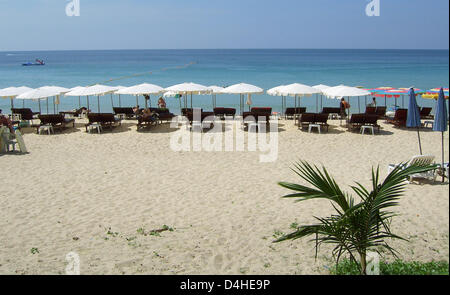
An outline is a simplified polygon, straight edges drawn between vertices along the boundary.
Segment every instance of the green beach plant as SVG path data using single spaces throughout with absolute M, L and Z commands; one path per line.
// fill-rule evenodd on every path
M 428 166 L 419 166 L 413 165 L 408 167 L 401 165 L 395 168 L 381 183 L 379 173 L 379 166 L 376 170 L 372 169 L 372 187 L 370 191 L 359 183 L 351 187 L 352 191 L 360 197 L 361 201 L 357 203 L 352 195 L 342 190 L 324 167 L 320 168 L 311 165 L 304 161 L 299 161 L 292 169 L 299 177 L 312 186 L 310 187 L 295 183 L 279 182 L 280 186 L 295 192 L 282 198 L 295 198 L 297 202 L 315 199 L 325 199 L 330 201 L 336 213 L 328 217 L 315 217 L 318 222 L 316 224 L 299 226 L 296 231 L 277 239 L 276 243 L 288 240 L 294 240 L 309 236 L 314 236 L 316 259 L 321 244 L 329 244 L 333 245 L 332 255 L 338 264 L 341 257 L 346 254 L 352 262 L 358 265 L 360 274 L 366 274 L 366 256 L 369 251 L 377 252 L 381 257 L 383 249 L 397 257 L 395 249 L 388 245 L 387 241 L 392 239 L 407 240 L 392 233 L 390 227 L 392 219 L 396 214 L 386 209 L 399 205 L 398 200 L 404 193 L 407 179 L 410 175 L 436 169 L 436 165 Z

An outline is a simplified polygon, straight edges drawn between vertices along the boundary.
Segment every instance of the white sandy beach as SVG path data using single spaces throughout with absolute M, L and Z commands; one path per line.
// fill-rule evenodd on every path
M 277 181 L 301 182 L 289 168 L 298 158 L 326 167 L 347 192 L 355 180 L 369 186 L 372 166 L 380 165 L 381 175 L 386 177 L 388 164 L 406 161 L 418 153 L 417 133 L 383 124 L 382 134 L 374 136 L 348 132 L 334 120 L 329 133 L 315 134 L 299 131 L 292 121 L 281 120 L 280 124 L 278 161 L 271 163 L 259 163 L 259 152 L 174 152 L 169 147 L 170 135 L 174 132 L 164 125 L 138 134 L 134 122 L 128 121 L 112 133 L 87 134 L 80 123 L 76 129 L 69 129 L 60 135 L 36 135 L 32 129 L 25 129 L 24 138 L 30 153 L 25 155 L 0 155 L 1 180 L 0 203 L 0 274 L 65 274 L 66 254 L 73 251 L 80 255 L 82 274 L 327 274 L 333 264 L 327 247 L 323 247 L 315 261 L 314 244 L 307 239 L 273 244 L 274 237 L 278 232 L 289 233 L 291 223 L 306 224 L 314 222 L 313 216 L 325 216 L 333 211 L 330 203 L 325 201 L 310 201 L 299 203 L 281 197 L 289 192 L 277 185 Z M 449 261 L 449 185 L 429 182 L 424 184 L 410 184 L 397 209 L 400 216 L 393 220 L 393 232 L 406 238 L 411 242 L 393 241 L 391 245 L 400 252 L 400 258 L 409 261 Z M 424 153 L 435 155 L 438 163 L 441 159 L 441 134 L 424 130 L 421 134 Z M 158 236 L 139 234 L 138 229 L 159 229 L 165 224 L 175 230 L 163 232 Z M 448 162 L 448 131 L 445 135 L 446 162 Z M 38 253 L 32 254 L 31 248 L 37 248 Z

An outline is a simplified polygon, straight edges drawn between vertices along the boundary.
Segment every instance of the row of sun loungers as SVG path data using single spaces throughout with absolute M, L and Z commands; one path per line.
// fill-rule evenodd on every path
M 88 122 L 85 126 L 87 132 L 90 126 L 100 126 L 103 128 L 112 128 L 120 125 L 121 118 L 136 118 L 138 122 L 137 126 L 138 130 L 145 127 L 155 125 L 164 121 L 170 121 L 176 116 L 167 109 L 153 108 L 149 109 L 158 115 L 155 117 L 146 117 L 136 114 L 131 107 L 114 107 L 114 114 L 106 114 L 88 113 L 87 117 Z M 354 130 L 361 129 L 362 126 L 371 126 L 375 128 L 380 132 L 380 125 L 377 124 L 377 119 L 386 118 L 386 122 L 399 127 L 405 127 L 407 118 L 407 109 L 397 109 L 393 118 L 386 117 L 386 107 L 367 107 L 365 114 L 353 114 L 347 122 L 347 126 L 349 130 Z M 33 120 L 37 117 L 41 121 L 39 125 L 32 125 L 39 133 L 41 126 L 49 126 L 60 131 L 70 125 L 74 126 L 74 119 L 67 119 L 64 115 L 80 116 L 82 109 L 71 112 L 60 112 L 60 114 L 50 115 L 42 115 L 26 108 L 13 108 L 12 113 L 19 116 L 20 120 Z M 327 120 L 334 115 L 340 114 L 340 108 L 324 107 L 321 113 L 307 113 L 305 107 L 299 107 L 297 108 L 287 108 L 285 114 L 285 118 L 293 118 L 298 117 L 298 126 L 303 129 L 307 128 L 311 125 L 319 125 L 319 128 L 328 130 L 328 126 Z M 244 112 L 242 116 L 245 126 L 252 122 L 258 123 L 265 122 L 269 122 L 272 112 L 272 108 L 268 107 L 254 107 L 249 112 Z M 230 117 L 234 118 L 236 114 L 236 109 L 230 108 L 219 107 L 214 109 L 213 112 L 204 112 L 203 109 L 197 109 L 201 113 L 201 122 L 210 117 L 223 119 L 226 117 Z M 194 112 L 196 109 L 184 108 L 181 113 L 188 119 L 191 126 L 194 120 Z M 421 118 L 426 119 L 432 119 L 431 108 L 421 108 L 420 111 Z

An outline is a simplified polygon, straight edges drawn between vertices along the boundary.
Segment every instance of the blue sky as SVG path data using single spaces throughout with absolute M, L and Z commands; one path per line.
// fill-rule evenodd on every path
M 381 15 L 377 17 L 367 17 L 364 10 L 370 0 L 148 0 L 80 0 L 82 14 L 78 17 L 66 17 L 65 8 L 69 0 L 0 0 L 0 51 L 25 50 L 118 49 L 254 48 L 349 48 L 448 49 L 449 39 L 449 0 L 381 0 Z

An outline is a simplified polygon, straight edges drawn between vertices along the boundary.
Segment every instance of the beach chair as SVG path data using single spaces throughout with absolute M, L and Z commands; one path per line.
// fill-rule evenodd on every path
M 306 112 L 306 108 L 304 107 L 298 107 L 296 108 L 286 108 L 285 113 L 285 119 L 295 119 L 296 114 L 297 115 L 300 115 Z
M 172 120 L 175 116 L 173 113 L 171 113 L 169 109 L 165 108 L 157 108 L 153 111 L 157 114 L 157 118 L 160 123 L 164 122 L 162 121 L 168 122 Z
M 366 107 L 365 115 L 366 114 L 376 114 L 376 107 L 368 107 L 370 106 Z
M 400 166 L 401 165 L 402 165 L 402 169 L 404 169 L 413 165 L 422 166 L 426 166 L 433 165 L 435 157 L 431 155 L 420 155 L 416 156 L 413 156 L 410 161 L 405 164 L 389 164 L 388 167 L 388 173 L 391 173 L 395 168 Z M 422 179 L 429 179 L 435 181 L 436 179 L 437 173 L 436 175 L 436 170 L 431 170 L 426 172 L 414 174 L 409 176 L 408 183 L 414 182 L 412 181 L 417 178 Z
M 378 106 L 380 107 L 376 107 L 376 116 L 377 114 L 379 118 L 385 118 L 386 116 L 386 112 L 387 108 L 384 106 Z
M 428 107 L 424 107 L 420 109 L 420 118 L 423 119 L 429 119 L 434 120 L 434 116 L 432 115 L 431 114 L 432 108 Z
M 315 114 L 315 120 L 314 118 L 315 123 L 320 125 L 321 127 L 325 127 L 328 133 L 329 125 L 327 122 L 329 118 L 330 117 L 326 114 Z
M 47 128 L 45 129 L 50 130 L 54 131 L 54 129 L 58 129 L 60 132 L 69 125 L 72 125 L 73 129 L 75 126 L 75 120 L 73 119 L 67 119 L 61 114 L 49 114 L 45 115 L 39 115 L 38 117 L 40 121 L 40 124 L 36 126 L 36 134 L 40 132 L 41 128 Z
M 94 128 L 100 133 L 103 129 L 104 128 L 110 128 L 111 133 L 113 129 L 113 127 L 121 126 L 121 120 L 116 118 L 114 114 L 110 113 L 90 113 L 86 116 L 88 117 L 88 122 L 89 123 L 85 124 L 86 132 L 88 132 Z
M 381 126 L 378 123 L 378 115 L 372 114 L 364 114 L 364 121 L 363 126 L 370 126 L 377 129 L 378 133 L 380 133 Z
M 341 109 L 338 107 L 324 107 L 321 113 L 324 114 L 328 114 L 330 119 L 335 119 L 340 118 L 338 117 L 342 115 L 341 113 Z
M 236 113 L 236 109 L 232 108 L 217 107 L 213 109 L 214 115 L 218 117 L 218 118 L 225 119 L 225 117 L 233 117 L 234 120 Z
M 37 112 L 33 112 L 31 109 L 27 108 L 13 108 L 12 107 L 11 112 L 13 116 L 16 115 L 20 120 L 25 121 L 29 121 L 34 119 L 36 115 L 38 115 L 41 113 Z
M 135 112 L 134 112 L 132 107 L 113 107 L 113 109 L 114 115 L 115 115 L 127 118 L 127 119 L 136 118 L 136 116 Z
M 365 114 L 352 114 L 347 124 L 347 129 L 350 130 L 357 130 L 359 131 L 364 124 L 365 120 Z
M 16 144 L 18 144 L 18 142 L 12 138 L 9 128 L 5 126 L 0 126 L 0 152 L 6 152 L 15 151 L 16 147 Z
M 387 118 L 386 122 L 394 125 L 397 127 L 406 127 L 407 115 L 408 110 L 406 109 L 397 109 L 395 113 L 394 118 L 390 119 L 391 118 Z
M 302 129 L 307 128 L 308 128 L 310 124 L 314 124 L 315 122 L 315 114 L 313 113 L 306 113 L 306 112 L 302 114 L 301 115 L 299 118 L 299 122 L 298 127 Z M 329 114 L 326 113 L 322 114 L 328 117 Z

